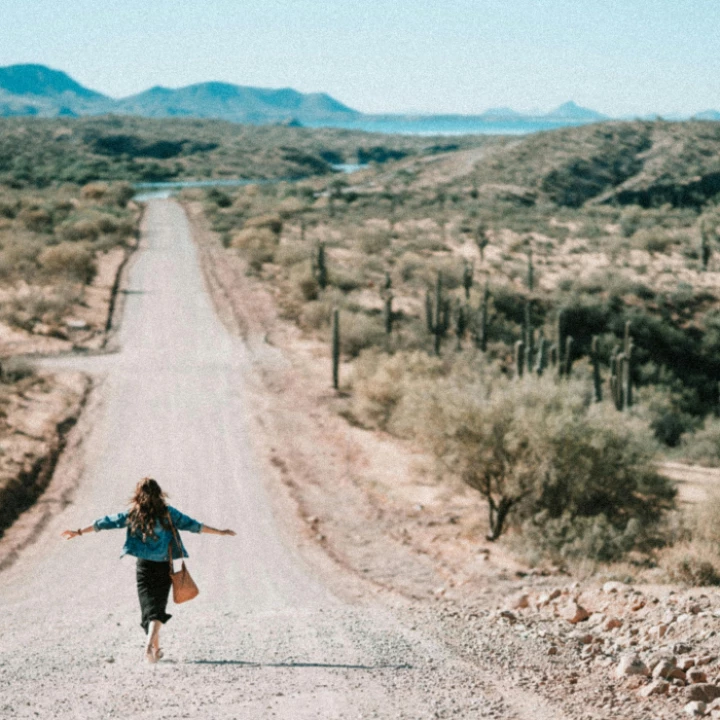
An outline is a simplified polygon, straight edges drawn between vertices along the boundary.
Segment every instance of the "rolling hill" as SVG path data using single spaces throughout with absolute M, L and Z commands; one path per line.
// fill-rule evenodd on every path
M 190 117 L 219 119 L 234 122 L 258 124 L 271 123 L 320 123 L 330 120 L 338 121 L 359 116 L 358 112 L 323 93 L 304 94 L 292 89 L 269 89 L 240 86 L 216 82 L 200 83 L 177 89 L 155 87 L 134 96 L 116 100 L 82 86 L 65 73 L 39 65 L 16 65 L 0 68 L 0 116 L 29 116 L 52 117 L 111 114 L 147 117 Z
M 508 122 L 522 132 L 603 121 L 608 118 L 596 111 L 568 102 L 545 114 L 523 114 L 508 108 L 496 108 L 477 115 L 389 114 L 362 114 L 324 93 L 302 93 L 290 88 L 272 89 L 243 86 L 219 82 L 205 82 L 174 89 L 157 86 L 130 97 L 114 99 L 82 86 L 65 73 L 39 65 L 15 65 L 0 69 L 0 116 L 28 116 L 53 117 L 113 114 L 155 118 L 205 118 L 252 124 L 276 123 L 313 126 L 329 126 L 378 132 L 466 134 L 503 131 L 496 124 Z
M 684 122 L 647 121 L 625 122 L 613 121 L 528 136 L 490 155 L 475 167 L 472 181 L 479 186 L 495 187 L 504 185 L 516 187 L 518 196 L 534 195 L 564 206 L 579 207 L 588 202 L 630 204 L 652 207 L 667 204 L 677 207 L 700 207 L 720 193 L 720 124 L 706 121 Z

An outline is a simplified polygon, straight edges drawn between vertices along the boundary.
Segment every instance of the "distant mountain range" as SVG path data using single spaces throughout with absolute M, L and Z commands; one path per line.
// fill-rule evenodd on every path
M 82 86 L 65 73 L 39 65 L 25 64 L 0 68 L 0 116 L 26 116 L 53 117 L 113 114 L 160 118 L 167 117 L 214 118 L 233 122 L 258 124 L 281 123 L 314 126 L 328 126 L 398 131 L 437 127 L 439 132 L 456 128 L 466 132 L 478 132 L 473 127 L 506 125 L 510 127 L 534 124 L 539 129 L 568 125 L 578 125 L 611 119 L 599 112 L 568 102 L 545 114 L 523 114 L 508 108 L 494 108 L 478 115 L 418 115 L 402 114 L 370 115 L 361 113 L 322 93 L 305 94 L 291 89 L 264 89 L 217 82 L 200 83 L 177 89 L 154 87 L 137 95 L 117 100 Z M 695 117 L 704 120 L 720 120 L 720 112 L 709 110 Z

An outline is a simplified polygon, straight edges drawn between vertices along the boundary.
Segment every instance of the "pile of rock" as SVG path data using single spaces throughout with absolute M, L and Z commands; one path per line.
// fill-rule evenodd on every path
M 718 659 L 717 637 L 720 627 L 720 598 L 717 592 L 713 596 L 697 591 L 680 592 L 668 587 L 639 590 L 620 582 L 612 581 L 598 587 L 581 588 L 580 584 L 536 590 L 524 590 L 512 597 L 496 616 L 499 621 L 510 622 L 517 631 L 547 641 L 547 655 L 555 661 L 577 659 L 593 675 L 604 674 L 606 683 L 621 692 L 631 692 L 639 702 L 660 701 L 683 707 L 689 715 L 720 718 L 720 667 Z

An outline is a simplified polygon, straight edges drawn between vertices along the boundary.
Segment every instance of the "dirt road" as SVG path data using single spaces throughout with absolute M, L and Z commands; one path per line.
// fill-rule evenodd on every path
M 332 591 L 293 546 L 273 514 L 265 485 L 253 462 L 242 379 L 251 371 L 244 345 L 218 321 L 202 279 L 183 209 L 171 201 L 154 201 L 147 211 L 142 249 L 130 271 L 117 354 L 61 362 L 91 372 L 99 379 L 82 448 L 83 472 L 73 503 L 50 520 L 38 538 L 0 578 L 0 718 L 325 718 L 543 717 L 542 703 L 520 695 L 511 703 L 489 678 L 440 639 L 429 610 L 367 593 L 364 600 L 350 602 Z M 135 481 L 146 474 L 156 477 L 171 495 L 171 503 L 202 522 L 237 529 L 237 538 L 187 535 L 190 565 L 202 592 L 198 600 L 171 611 L 174 615 L 163 634 L 166 659 L 154 667 L 141 662 L 144 637 L 140 629 L 132 559 L 118 559 L 125 531 L 105 532 L 67 542 L 59 539 L 60 530 L 85 525 L 101 515 L 122 509 Z M 342 586 L 343 577 L 336 577 L 331 587 Z

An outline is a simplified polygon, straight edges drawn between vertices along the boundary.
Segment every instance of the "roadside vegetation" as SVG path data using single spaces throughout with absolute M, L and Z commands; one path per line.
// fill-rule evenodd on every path
M 97 182 L 82 186 L 66 183 L 42 187 L 24 187 L 22 183 L 0 184 L 0 535 L 21 512 L 33 504 L 48 484 L 69 428 L 75 423 L 88 384 L 84 377 L 72 374 L 55 375 L 37 370 L 22 356 L 103 347 L 115 278 L 127 255 L 136 245 L 140 209 L 130 201 L 134 193 L 130 184 Z
M 686 458 L 716 465 L 720 459 L 718 420 L 720 365 L 718 297 L 720 217 L 718 205 L 720 134 L 717 123 L 611 123 L 558 131 L 428 158 L 408 158 L 346 177 L 197 193 L 229 253 L 241 253 L 251 274 L 270 286 L 283 316 L 330 349 L 332 311 L 339 308 L 342 412 L 353 423 L 398 435 L 432 448 L 441 466 L 478 490 L 488 504 L 488 536 L 496 540 L 505 532 L 532 562 L 613 561 L 625 558 L 642 565 L 664 565 L 669 576 L 694 580 L 720 577 L 720 555 L 676 503 L 674 485 L 656 472 L 657 460 Z M 688 544 L 702 553 L 680 552 Z
M 22 190 L 5 187 L 0 194 L 0 330 L 5 341 L 5 355 L 32 350 L 33 338 L 49 338 L 79 344 L 105 331 L 110 288 L 104 288 L 100 299 L 94 283 L 97 274 L 104 264 L 118 265 L 136 241 L 139 210 L 129 202 L 134 192 L 127 183 L 93 183 L 81 187 L 67 184 L 44 189 Z

